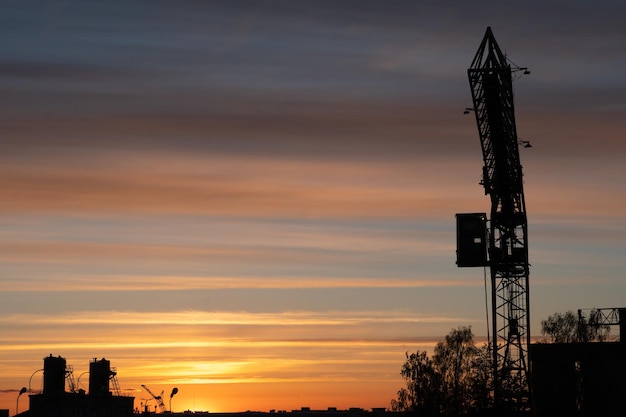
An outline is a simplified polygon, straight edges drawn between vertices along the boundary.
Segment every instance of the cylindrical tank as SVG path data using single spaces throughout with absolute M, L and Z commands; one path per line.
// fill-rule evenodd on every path
M 51 356 L 44 358 L 43 394 L 48 395 L 61 394 L 65 392 L 66 360 L 60 356 L 56 357 Z
M 100 396 L 109 394 L 109 379 L 111 374 L 110 361 L 103 359 L 99 360 L 95 359 L 90 363 L 89 384 L 89 395 Z

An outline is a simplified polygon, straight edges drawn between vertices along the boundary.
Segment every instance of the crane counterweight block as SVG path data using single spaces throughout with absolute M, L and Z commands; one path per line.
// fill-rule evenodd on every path
M 467 213 L 456 215 L 457 233 L 457 260 L 456 262 L 458 267 L 467 267 L 488 266 L 487 245 L 488 238 L 486 221 L 487 217 L 486 213 Z

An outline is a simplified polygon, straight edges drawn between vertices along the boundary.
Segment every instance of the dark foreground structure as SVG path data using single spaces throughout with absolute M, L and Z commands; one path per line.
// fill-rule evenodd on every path
M 558 343 L 532 344 L 529 351 L 531 366 L 533 401 L 533 414 L 538 417 L 557 417 L 590 416 L 614 417 L 626 415 L 626 308 L 614 309 L 619 322 L 609 323 L 619 325 L 620 333 L 619 341 L 615 342 Z
M 539 417 L 576 416 L 624 416 L 626 412 L 626 342 L 608 343 L 578 343 L 534 344 L 530 346 L 535 414 Z
M 29 410 L 18 415 L 25 417 L 132 417 L 133 411 L 134 397 L 115 395 L 110 391 L 110 382 L 119 395 L 115 369 L 110 367 L 110 362 L 104 358 L 100 360 L 95 359 L 90 363 L 89 380 L 89 391 L 76 390 L 71 368 L 67 367 L 65 358 L 49 356 L 44 359 L 43 393 L 29 395 Z M 70 392 L 65 391 L 66 379 L 69 384 Z

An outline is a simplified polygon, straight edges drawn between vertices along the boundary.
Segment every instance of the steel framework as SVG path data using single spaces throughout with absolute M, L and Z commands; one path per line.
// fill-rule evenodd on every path
M 494 397 L 497 405 L 509 408 L 524 409 L 529 406 L 528 347 L 530 342 L 528 241 L 527 236 L 527 220 L 523 188 L 522 171 L 519 156 L 519 143 L 515 123 L 512 84 L 513 72 L 522 68 L 512 67 L 496 42 L 492 30 L 488 28 L 468 71 L 475 115 L 482 149 L 484 164 L 481 184 L 491 200 L 488 253 L 491 279 L 491 298 L 492 308 Z
M 622 341 L 626 340 L 626 308 L 595 308 L 591 309 L 578 309 L 579 324 L 585 320 L 590 324 L 597 328 L 602 327 L 615 326 L 619 326 L 619 335 L 611 338 L 617 338 L 617 340 Z

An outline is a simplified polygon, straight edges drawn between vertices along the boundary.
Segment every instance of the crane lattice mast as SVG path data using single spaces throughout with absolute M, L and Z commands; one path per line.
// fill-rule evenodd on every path
M 523 409 L 529 405 L 528 348 L 530 342 L 528 241 L 527 236 L 527 220 L 523 188 L 522 171 L 519 155 L 519 143 L 515 126 L 512 80 L 513 72 L 524 68 L 511 67 L 495 40 L 491 28 L 488 28 L 468 71 L 475 115 L 481 144 L 484 163 L 481 185 L 491 200 L 491 206 L 487 249 L 491 279 L 493 372 L 494 378 L 494 395 L 497 405 Z

